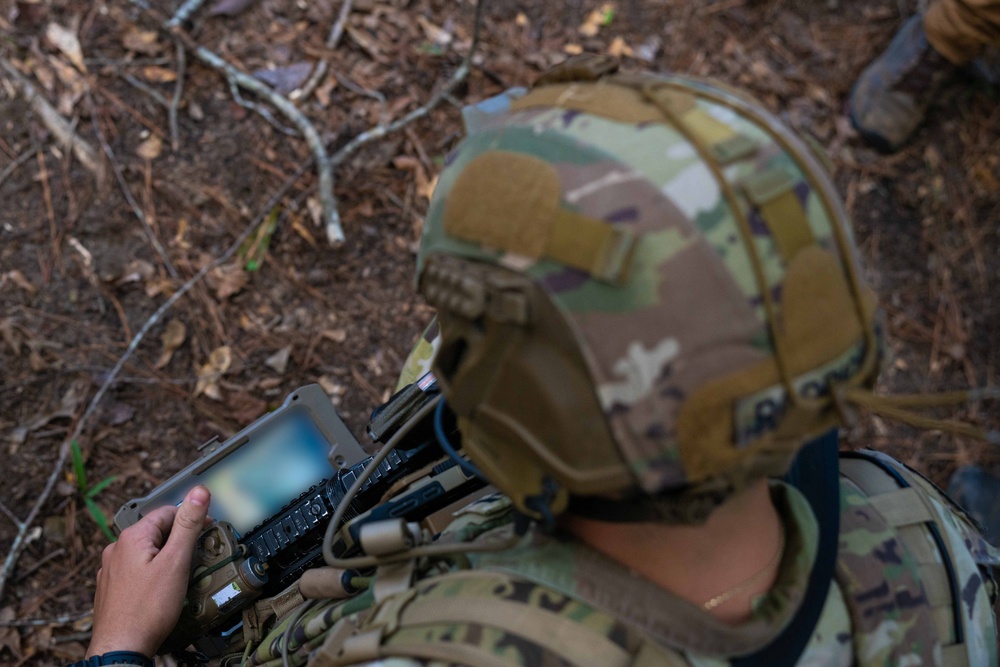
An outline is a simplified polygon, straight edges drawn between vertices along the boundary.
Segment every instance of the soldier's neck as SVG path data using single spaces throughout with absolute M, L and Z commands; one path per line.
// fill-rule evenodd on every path
M 563 527 L 583 542 L 674 594 L 700 606 L 715 597 L 739 587 L 736 593 L 708 611 L 719 619 L 735 624 L 751 618 L 751 600 L 770 589 L 776 579 L 778 567 L 771 567 L 771 572 L 757 576 L 773 562 L 782 544 L 781 519 L 772 502 L 766 480 L 761 480 L 717 508 L 702 526 L 651 524 L 608 523 L 574 516 L 564 517 Z

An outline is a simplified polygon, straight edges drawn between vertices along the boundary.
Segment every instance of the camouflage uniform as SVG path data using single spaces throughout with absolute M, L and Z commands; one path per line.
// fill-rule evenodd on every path
M 416 583 L 409 604 L 447 599 L 486 599 L 509 608 L 512 617 L 529 605 L 552 615 L 539 624 L 548 633 L 558 626 L 556 618 L 568 619 L 618 646 L 623 654 L 637 656 L 648 637 L 664 651 L 655 655 L 660 664 L 718 667 L 731 664 L 728 658 L 751 652 L 773 639 L 797 610 L 816 552 L 817 525 L 808 505 L 795 488 L 774 481 L 771 494 L 785 522 L 788 544 L 774 588 L 755 602 L 753 618 L 740 626 L 727 626 L 698 607 L 652 585 L 610 559 L 562 534 L 531 533 L 517 549 L 471 558 L 477 577 L 463 576 L 461 572 L 434 576 Z M 976 562 L 999 562 L 964 517 L 948 508 L 948 501 L 928 488 L 928 499 L 942 514 L 942 524 L 953 547 L 965 621 L 967 660 L 943 659 L 942 649 L 954 639 L 939 636 L 930 618 L 919 565 L 901 545 L 894 531 L 878 520 L 870 502 L 852 482 L 841 481 L 842 522 L 840 562 L 817 626 L 797 665 L 814 667 L 897 665 L 997 665 L 997 638 L 990 601 L 993 583 Z M 470 623 L 423 623 L 389 633 L 384 645 L 388 653 L 414 644 L 467 643 L 492 653 L 504 664 L 521 667 L 569 664 L 611 665 L 596 660 L 570 661 L 529 636 Z M 295 629 L 290 647 L 301 664 L 340 628 L 365 628 L 378 619 L 379 610 L 392 607 L 392 598 L 377 605 L 368 592 L 350 601 L 329 604 L 310 612 L 308 621 Z M 504 500 L 488 499 L 470 506 L 450 529 L 453 534 L 490 521 L 510 507 Z M 280 666 L 280 642 L 284 626 L 280 625 L 245 664 Z M 361 664 L 398 665 L 436 665 L 444 662 L 395 657 Z M 310 665 L 326 665 L 322 657 L 315 657 Z
M 579 347 L 596 403 L 619 451 L 607 479 L 653 498 L 675 489 L 709 487 L 730 491 L 748 479 L 781 475 L 804 442 L 846 421 L 852 404 L 875 405 L 867 389 L 874 384 L 882 348 L 873 295 L 862 283 L 845 213 L 817 155 L 738 94 L 697 81 L 624 78 L 590 85 L 560 82 L 495 98 L 465 113 L 469 137 L 447 163 L 429 210 L 420 259 L 420 288 L 441 314 L 444 333 L 439 342 L 435 324 L 422 336 L 401 378 L 404 385 L 433 367 L 459 420 L 465 452 L 479 466 L 523 463 L 521 455 L 498 447 L 493 461 L 489 430 L 476 428 L 476 411 L 463 411 L 461 347 L 454 337 L 461 319 L 493 318 L 468 334 L 507 343 L 537 334 L 545 308 L 555 309 Z M 371 590 L 345 602 L 326 602 L 309 611 L 291 632 L 290 654 L 311 664 L 667 665 L 726 666 L 770 643 L 800 610 L 810 572 L 818 560 L 819 528 L 809 504 L 793 486 L 774 480 L 770 496 L 784 523 L 787 540 L 774 587 L 754 603 L 750 621 L 730 626 L 565 535 L 531 531 L 515 549 L 470 557 L 469 567 L 428 565 L 408 590 L 376 600 Z M 893 461 L 873 456 L 871 461 L 841 463 L 839 541 L 834 578 L 799 665 L 996 665 L 998 645 L 989 568 L 1000 561 L 967 518 L 931 485 Z M 531 514 L 532 484 L 542 478 L 579 495 L 587 477 L 564 458 L 564 470 L 510 483 L 485 475 L 509 496 L 481 501 L 463 510 L 439 541 L 498 540 L 509 533 L 509 504 Z M 249 665 L 279 665 L 287 617 L 249 657 Z M 495 375 L 483 395 L 506 381 L 520 348 L 504 348 L 501 362 L 480 354 Z M 515 396 L 511 405 L 542 420 L 560 418 Z M 535 291 L 522 301 L 517 276 L 526 276 Z M 509 269 L 482 278 L 473 264 Z M 435 258 L 469 261 L 456 273 Z

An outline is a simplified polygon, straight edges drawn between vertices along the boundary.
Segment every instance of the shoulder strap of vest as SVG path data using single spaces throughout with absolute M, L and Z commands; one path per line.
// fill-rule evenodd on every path
M 819 538 L 816 561 L 810 575 L 805 596 L 799 611 L 782 633 L 769 644 L 754 654 L 732 661 L 733 667 L 753 667 L 757 666 L 780 667 L 795 665 L 811 638 L 825 604 L 837 559 L 840 512 L 840 503 L 838 461 L 838 433 L 832 429 L 803 448 L 785 480 L 801 491 L 809 503 L 819 523 Z
M 916 563 L 919 574 L 914 601 L 925 608 L 930 621 L 927 629 L 940 637 L 943 664 L 956 667 L 969 666 L 961 588 L 950 541 L 944 537 L 938 513 L 931 505 L 926 492 L 916 484 L 915 473 L 878 452 L 843 452 L 842 474 L 866 495 L 871 506 L 894 532 L 902 549 L 907 550 Z M 848 579 L 857 581 L 862 575 L 851 570 L 849 558 L 840 565 L 847 569 Z M 848 604 L 853 617 L 863 612 L 848 596 Z M 856 618 L 856 623 L 864 622 Z

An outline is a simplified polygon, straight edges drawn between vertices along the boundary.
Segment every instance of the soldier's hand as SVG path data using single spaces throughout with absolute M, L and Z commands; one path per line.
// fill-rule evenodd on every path
M 118 541 L 106 547 L 102 557 L 102 566 L 98 571 L 94 610 L 93 634 L 87 657 L 112 651 L 136 651 L 152 657 L 173 628 L 179 618 L 187 588 L 192 557 L 197 538 L 206 523 L 210 497 L 209 491 L 200 485 L 189 492 L 179 507 L 161 507 L 151 512 L 122 532 Z

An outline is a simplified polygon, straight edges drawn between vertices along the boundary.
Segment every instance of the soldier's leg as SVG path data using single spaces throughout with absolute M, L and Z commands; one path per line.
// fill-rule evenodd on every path
M 931 4 L 924 17 L 924 28 L 928 41 L 933 48 L 954 64 L 959 65 L 968 63 L 978 56 L 984 47 L 990 45 L 1000 45 L 1000 0 L 939 0 Z

